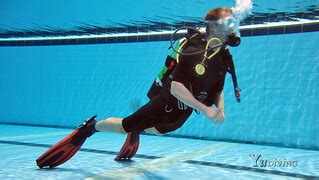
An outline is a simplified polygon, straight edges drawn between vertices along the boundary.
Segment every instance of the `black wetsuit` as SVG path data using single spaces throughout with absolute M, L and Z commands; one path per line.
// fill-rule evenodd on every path
M 181 83 L 192 93 L 195 98 L 208 106 L 212 106 L 215 100 L 216 93 L 222 91 L 224 86 L 225 76 L 229 66 L 230 60 L 232 63 L 232 57 L 229 52 L 229 50 L 222 47 L 220 51 L 212 58 L 206 61 L 205 64 L 207 65 L 205 73 L 201 75 L 198 75 L 195 70 L 195 66 L 203 60 L 203 54 L 188 56 L 181 56 L 180 61 L 175 68 L 169 77 L 169 80 L 165 82 L 159 94 L 152 99 L 145 105 L 143 106 L 137 111 L 131 115 L 123 119 L 122 124 L 126 132 L 138 131 L 142 131 L 148 128 L 155 127 L 162 134 L 173 131 L 182 126 L 191 114 L 193 109 L 185 105 L 176 98 L 170 93 L 171 85 L 171 81 L 176 81 Z M 185 53 L 196 52 L 200 49 L 204 49 L 205 43 L 198 45 L 192 45 L 186 46 L 183 52 Z M 212 51 L 207 54 L 210 55 Z

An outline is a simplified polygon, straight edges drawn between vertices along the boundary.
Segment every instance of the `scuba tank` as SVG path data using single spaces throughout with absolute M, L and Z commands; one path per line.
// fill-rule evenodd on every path
M 159 93 L 162 88 L 163 84 L 167 81 L 168 77 L 174 69 L 176 66 L 179 60 L 180 53 L 181 53 L 184 47 L 185 50 L 186 46 L 186 45 L 190 45 L 190 40 L 197 41 L 194 39 L 201 40 L 201 41 L 205 38 L 205 34 L 203 34 L 196 29 L 189 27 L 187 29 L 187 33 L 183 35 L 183 37 L 179 39 L 174 42 L 173 39 L 174 35 L 181 29 L 183 29 L 186 27 L 183 27 L 178 29 L 173 33 L 170 43 L 171 41 L 171 46 L 168 48 L 173 50 L 167 57 L 164 65 L 158 74 L 151 87 L 147 94 L 148 98 L 151 99 L 155 97 Z

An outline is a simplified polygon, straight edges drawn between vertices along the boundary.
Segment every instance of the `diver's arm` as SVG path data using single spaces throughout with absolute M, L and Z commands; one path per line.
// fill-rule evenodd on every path
M 218 112 L 217 110 L 211 107 L 209 107 L 197 100 L 185 86 L 181 83 L 176 81 L 172 81 L 171 86 L 171 94 L 188 106 L 194 109 L 196 109 L 202 112 L 210 119 L 215 120 L 215 118 Z
M 216 118 L 220 120 L 220 121 L 224 121 L 225 119 L 224 104 L 224 93 L 225 92 L 221 91 L 217 93 L 216 94 L 216 98 L 215 98 L 216 100 L 214 104 L 215 104 L 218 109 L 218 113 Z
M 216 99 L 214 103 L 216 107 L 220 109 L 224 109 L 224 93 L 225 92 L 221 91 L 217 93 L 216 94 L 215 100 Z

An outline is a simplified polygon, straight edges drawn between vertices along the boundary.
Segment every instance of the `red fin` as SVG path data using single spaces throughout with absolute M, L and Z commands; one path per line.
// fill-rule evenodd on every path
M 139 145 L 139 133 L 133 133 L 135 134 L 129 133 L 127 136 L 126 140 L 121 149 L 117 155 L 115 159 L 115 160 L 119 161 L 128 160 L 132 158 L 136 153 L 138 149 Z
M 75 130 L 65 138 L 60 141 L 51 147 L 35 161 L 40 168 L 47 167 L 51 167 L 49 168 L 55 167 L 64 163 L 73 157 L 75 154 L 80 148 L 87 138 L 93 134 L 94 132 L 92 134 L 92 128 L 88 124 L 96 122 L 94 119 L 97 116 L 93 116 L 84 122 L 80 127 Z

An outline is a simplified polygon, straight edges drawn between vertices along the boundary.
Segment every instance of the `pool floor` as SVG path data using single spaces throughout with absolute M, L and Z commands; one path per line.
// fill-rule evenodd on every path
M 118 162 L 113 160 L 123 143 L 126 136 L 118 134 L 108 133 L 97 133 L 88 139 L 77 154 L 70 160 L 61 166 L 51 169 L 39 169 L 35 163 L 35 159 L 45 151 L 52 145 L 69 134 L 73 130 L 69 129 L 25 126 L 7 125 L 0 125 L 0 179 L 112 179 L 235 179 L 254 179 L 258 178 L 267 179 L 319 179 L 319 151 L 279 147 L 212 141 L 167 137 L 159 137 L 147 135 L 142 135 L 141 138 L 140 148 L 133 160 L 128 162 Z M 252 155 L 256 158 L 260 157 L 257 162 L 253 160 Z M 267 159 L 266 167 L 261 166 Z

